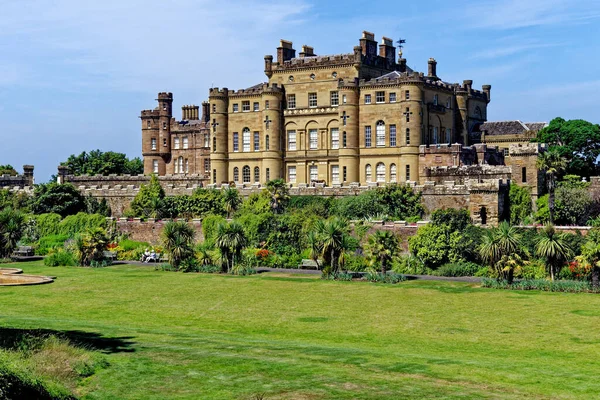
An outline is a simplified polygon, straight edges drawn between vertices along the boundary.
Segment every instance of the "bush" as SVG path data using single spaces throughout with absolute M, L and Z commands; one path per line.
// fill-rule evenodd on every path
M 407 278 L 403 275 L 392 272 L 388 272 L 384 274 L 380 272 L 370 272 L 366 274 L 365 279 L 370 282 L 381 283 L 396 284 L 407 280 Z
M 77 266 L 77 262 L 76 258 L 72 253 L 61 250 L 58 251 L 44 258 L 44 265 L 51 267 L 66 266 Z
M 200 264 L 198 260 L 194 258 L 190 257 L 185 259 L 181 261 L 178 267 L 178 270 L 185 273 L 198 272 L 200 271 Z
M 223 216 L 219 215 L 207 215 L 202 221 L 202 226 L 204 237 L 204 241 L 208 243 L 211 248 L 214 244 L 214 241 L 216 237 L 217 227 L 222 223 L 227 221 Z
M 453 277 L 459 277 L 476 276 L 480 270 L 485 268 L 475 263 L 469 262 L 460 262 L 456 263 L 447 263 L 442 266 L 437 270 L 432 273 L 436 276 Z
M 377 193 L 375 190 L 370 190 L 354 196 L 347 196 L 337 200 L 334 214 L 352 220 L 367 219 L 374 216 L 385 214 L 386 208 L 379 201 Z
M 346 281 L 352 281 L 354 278 L 354 274 L 347 272 L 334 272 L 336 273 L 331 273 L 327 274 L 323 273 L 321 277 L 321 279 L 327 280 Z
M 95 268 L 102 268 L 107 267 L 112 265 L 112 260 L 110 259 L 103 258 L 101 259 L 92 260 L 90 263 L 90 267 Z
M 511 284 L 504 280 L 499 280 L 487 278 L 482 279 L 482 287 L 497 289 L 520 290 L 535 290 L 553 292 L 565 292 L 572 293 L 595 292 L 590 282 L 584 281 L 571 281 L 559 280 L 555 281 L 545 280 L 519 280 L 515 281 Z
M 52 250 L 64 246 L 65 242 L 69 239 L 69 235 L 51 235 L 45 236 L 40 238 L 37 245 L 36 254 L 43 256 L 48 254 Z
M 203 273 L 217 274 L 221 272 L 221 267 L 216 265 L 200 265 L 198 272 Z
M 516 225 L 521 224 L 532 215 L 533 209 L 532 207 L 531 192 L 529 188 L 524 186 L 519 186 L 513 182 L 510 187 L 509 196 L 510 221 L 512 225 Z

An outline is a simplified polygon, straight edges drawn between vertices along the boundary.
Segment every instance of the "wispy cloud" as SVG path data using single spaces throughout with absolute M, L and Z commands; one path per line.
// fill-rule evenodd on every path
M 600 3 L 596 1 L 580 1 L 576 2 L 569 0 L 511 0 L 505 1 L 487 0 L 468 7 L 466 16 L 473 22 L 469 27 L 476 28 L 498 29 L 500 30 L 569 23 L 569 24 L 584 23 L 600 18 Z
M 491 48 L 474 54 L 469 58 L 474 59 L 492 59 L 504 57 L 511 56 L 522 53 L 540 49 L 558 47 L 562 44 L 554 43 L 528 43 L 530 44 L 507 45 L 499 47 Z

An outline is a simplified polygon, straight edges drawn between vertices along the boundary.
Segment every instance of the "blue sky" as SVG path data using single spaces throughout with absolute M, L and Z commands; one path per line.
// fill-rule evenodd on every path
M 374 32 L 378 40 L 383 36 L 407 38 L 405 55 L 411 68 L 425 72 L 429 56 L 438 59 L 438 76 L 451 83 L 473 78 L 475 87 L 492 83 L 492 101 L 488 110 L 489 120 L 520 119 L 524 121 L 548 121 L 556 116 L 600 122 L 598 107 L 600 47 L 600 1 L 534 0 L 506 0 L 401 2 L 397 1 L 357 1 L 167 0 L 0 0 L 0 164 L 10 163 L 19 169 L 27 162 L 36 165 L 36 182 L 46 182 L 59 163 L 71 154 L 98 148 L 140 157 L 140 110 L 154 107 L 157 91 L 174 92 L 176 110 L 183 104 L 202 103 L 212 85 L 239 89 L 264 81 L 263 55 L 275 53 L 280 38 L 292 40 L 298 50 L 302 44 L 312 45 L 319 55 L 351 52 L 364 30 Z

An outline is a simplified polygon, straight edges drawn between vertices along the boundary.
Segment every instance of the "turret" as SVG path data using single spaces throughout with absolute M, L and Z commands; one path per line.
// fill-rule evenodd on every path
M 264 69 L 265 74 L 269 79 L 272 77 L 273 73 L 273 56 L 271 55 L 267 55 L 264 57 L 265 65 L 265 71 Z
M 437 80 L 439 79 L 437 75 L 437 62 L 434 58 L 430 58 L 428 61 L 428 75 L 427 77 L 432 80 Z
M 64 184 L 66 181 L 66 177 L 69 173 L 69 169 L 68 166 L 60 165 L 58 166 L 57 183 L 60 184 Z
M 229 183 L 228 166 L 228 109 L 229 101 L 227 88 L 220 89 L 214 88 L 209 90 L 209 99 L 211 107 L 211 117 L 209 123 L 211 135 L 211 153 L 210 157 L 212 170 L 211 178 L 213 184 Z
M 269 103 L 268 109 L 265 105 L 262 112 L 262 139 L 260 142 L 260 149 L 263 153 L 263 158 L 262 171 L 263 181 L 266 181 L 267 175 L 269 180 L 284 178 L 283 171 L 283 150 L 281 146 L 283 142 L 280 136 L 284 132 L 281 105 L 283 102 L 283 90 L 276 84 L 264 85 L 262 97 L 263 104 Z
M 487 100 L 488 104 L 491 100 L 491 85 L 483 85 L 482 88 L 483 92 L 486 94 L 487 98 Z
M 348 82 L 340 81 L 339 85 L 339 89 L 341 100 L 338 111 L 340 139 L 339 154 L 341 181 L 347 184 L 356 182 L 360 182 L 359 149 L 359 90 L 357 81 L 350 81 Z
M 33 187 L 34 185 L 34 166 L 32 165 L 23 165 L 23 174 L 27 181 L 28 185 L 28 186 Z

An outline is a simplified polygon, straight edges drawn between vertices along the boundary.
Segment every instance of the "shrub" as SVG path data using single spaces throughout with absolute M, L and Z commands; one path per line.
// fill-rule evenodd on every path
M 431 270 L 425 267 L 425 265 L 416 257 L 411 254 L 409 255 L 401 256 L 394 259 L 392 263 L 392 271 L 396 273 L 405 274 L 427 275 L 431 273 Z
M 37 245 L 36 254 L 41 255 L 46 255 L 53 249 L 59 248 L 64 246 L 65 242 L 69 239 L 69 235 L 51 235 L 45 236 L 40 238 Z
M 198 272 L 203 273 L 208 273 L 213 274 L 217 273 L 217 274 L 221 272 L 221 267 L 216 265 L 212 265 L 206 264 L 208 265 L 200 265 Z
M 352 281 L 354 278 L 354 274 L 347 272 L 337 272 L 333 273 L 327 273 L 329 274 L 324 273 L 322 274 L 321 279 L 327 280 L 346 281 Z
M 64 266 L 77 266 L 77 262 L 76 258 L 72 253 L 60 250 L 44 258 L 44 265 L 51 267 Z
M 379 202 L 377 192 L 373 190 L 370 190 L 354 196 L 347 196 L 337 200 L 334 214 L 352 220 L 367 219 L 373 216 L 385 214 L 386 208 Z
M 185 273 L 198 272 L 200 271 L 200 264 L 198 260 L 192 257 L 190 257 L 181 261 L 178 267 L 178 270 Z
M 101 259 L 93 260 L 90 262 L 90 267 L 95 268 L 103 268 L 112 265 L 112 260 L 104 258 Z
M 513 182 L 510 187 L 509 196 L 510 222 L 514 225 L 520 224 L 530 217 L 533 211 L 531 196 L 531 190 L 527 187 L 518 185 Z
M 212 247 L 214 245 L 214 241 L 216 237 L 217 229 L 218 225 L 227 221 L 224 217 L 220 215 L 207 215 L 202 221 L 202 227 L 204 236 L 204 240 Z
M 587 281 L 575 281 L 557 280 L 553 281 L 547 280 L 537 280 L 533 279 L 529 280 L 518 280 L 510 284 L 505 280 L 495 280 L 497 279 L 484 278 L 482 281 L 482 287 L 497 289 L 520 290 L 535 290 L 553 292 L 566 292 L 571 293 L 594 292 L 591 283 Z
M 365 275 L 365 279 L 370 282 L 378 283 L 382 283 L 395 284 L 405 281 L 407 278 L 403 275 L 392 272 L 383 273 L 371 271 Z
M 433 272 L 433 275 L 439 276 L 450 277 L 458 277 L 475 276 L 483 267 L 475 263 L 469 262 L 458 262 L 456 263 L 447 263 L 442 266 L 437 270 Z
M 53 213 L 37 215 L 35 217 L 37 224 L 40 237 L 54 235 L 58 235 L 58 227 L 62 218 L 59 214 Z

